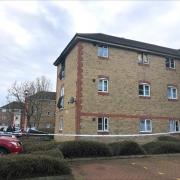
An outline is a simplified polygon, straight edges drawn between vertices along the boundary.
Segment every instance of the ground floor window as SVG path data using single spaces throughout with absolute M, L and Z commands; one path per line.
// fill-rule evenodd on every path
M 61 116 L 59 126 L 59 130 L 61 130 L 62 132 L 64 124 L 63 119 Z
M 144 120 L 140 120 L 140 132 L 152 132 L 152 123 L 150 119 L 142 119 Z
M 109 128 L 108 125 L 109 127 L 108 118 L 106 117 L 99 117 L 98 120 L 98 130 L 99 132 L 103 132 L 106 131 L 107 132 Z
M 50 128 L 51 126 L 50 122 L 49 124 L 48 122 L 46 125 L 46 128 Z
M 180 130 L 180 120 L 170 120 L 169 122 L 170 132 L 179 132 Z

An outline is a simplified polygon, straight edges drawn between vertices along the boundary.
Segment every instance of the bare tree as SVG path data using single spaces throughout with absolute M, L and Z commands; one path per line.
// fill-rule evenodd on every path
M 31 118 L 33 118 L 37 128 L 39 126 L 39 122 L 42 114 L 42 104 L 41 102 L 44 97 L 45 93 L 51 89 L 51 84 L 50 80 L 45 77 L 46 76 L 42 76 L 35 79 L 37 80 L 34 81 L 26 81 L 19 83 L 16 80 L 8 90 L 8 100 L 10 101 L 14 100 L 22 103 L 25 106 L 21 108 L 24 109 L 27 119 L 27 125 L 30 126 L 30 122 Z M 25 103 L 25 98 L 27 101 L 28 105 L 26 108 Z M 26 98 L 25 91 L 29 92 L 28 93 Z

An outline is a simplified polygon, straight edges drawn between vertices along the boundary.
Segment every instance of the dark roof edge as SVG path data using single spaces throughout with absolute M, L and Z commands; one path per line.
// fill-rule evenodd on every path
M 69 51 L 73 48 L 76 43 L 75 39 L 76 41 L 76 37 L 78 33 L 76 33 L 69 43 L 67 45 L 60 55 L 53 64 L 53 65 L 58 66 L 61 61 L 61 59 L 63 59 Z
M 112 46 L 119 47 L 126 49 L 128 49 L 136 51 L 140 51 L 154 54 L 162 56 L 170 56 L 174 58 L 180 59 L 180 56 L 176 56 L 169 53 L 163 53 L 158 51 L 154 51 L 136 47 L 131 46 L 121 45 L 116 43 L 106 42 L 108 41 L 96 40 L 97 39 L 83 37 L 77 33 L 75 35 L 65 48 L 63 51 L 54 63 L 55 66 L 59 65 L 59 64 L 62 60 L 63 59 L 64 59 L 69 51 L 73 48 L 76 43 L 80 40 L 88 42 L 93 42 L 100 43 Z

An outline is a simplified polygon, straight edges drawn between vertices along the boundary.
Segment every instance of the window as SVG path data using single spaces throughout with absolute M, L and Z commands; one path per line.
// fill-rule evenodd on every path
M 149 59 L 147 54 L 143 53 L 139 53 L 138 56 L 138 63 L 143 64 L 149 64 Z
M 50 112 L 48 112 L 48 116 L 50 116 Z
M 168 86 L 167 91 L 168 99 L 177 99 L 177 88 L 173 86 Z
M 140 83 L 139 86 L 139 96 L 148 96 L 149 98 L 150 94 L 150 85 L 146 83 Z
M 63 122 L 63 118 L 60 119 L 59 130 L 63 130 L 64 123 Z
M 104 78 L 100 78 L 102 79 L 99 79 L 98 86 L 98 91 L 101 92 L 108 92 L 108 79 Z
M 50 122 L 49 124 L 48 122 L 46 125 L 46 128 L 48 128 L 48 130 L 51 126 Z
M 99 57 L 108 58 L 108 47 L 106 46 L 98 46 L 98 55 Z
M 59 75 L 59 79 L 62 80 L 64 79 L 65 75 L 65 62 L 64 62 L 62 63 L 61 64 L 61 69 Z
M 165 62 L 166 66 L 166 68 L 176 69 L 175 68 L 175 63 L 174 59 L 170 58 L 166 58 Z
M 64 107 L 64 86 L 61 88 L 60 95 L 57 106 L 59 109 L 63 109 Z
M 100 132 L 104 132 L 105 130 L 107 133 L 109 128 L 108 125 L 109 127 L 108 122 L 108 118 L 106 117 L 100 117 L 102 118 L 98 118 L 98 131 Z
M 180 121 L 178 120 L 170 120 L 169 123 L 169 128 L 170 132 L 179 132 L 180 130 Z
M 152 132 L 152 124 L 150 119 L 143 119 L 145 120 L 140 120 L 140 132 Z

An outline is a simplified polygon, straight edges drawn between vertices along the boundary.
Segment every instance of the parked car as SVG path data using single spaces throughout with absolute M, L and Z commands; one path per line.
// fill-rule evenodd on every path
M 13 153 L 17 154 L 23 152 L 23 150 L 22 143 L 14 136 L 15 137 L 11 136 L 13 137 L 4 136 L 0 136 L 0 156 L 11 153 Z

